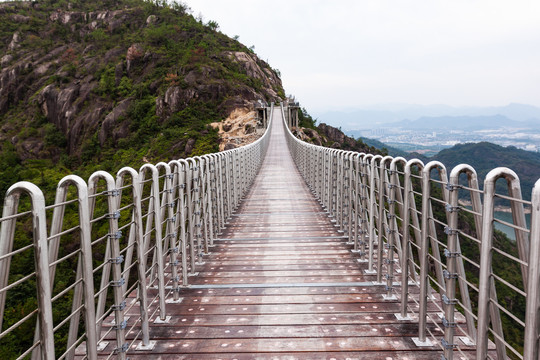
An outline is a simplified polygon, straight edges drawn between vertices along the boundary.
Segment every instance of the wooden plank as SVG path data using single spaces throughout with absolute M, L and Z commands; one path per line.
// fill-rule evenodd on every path
M 134 360 L 138 359 L 161 360 L 251 360 L 255 359 L 260 360 L 336 360 L 362 360 L 366 359 L 387 360 L 429 360 L 440 359 L 440 349 L 434 350 L 404 351 L 400 352 L 394 351 L 386 352 L 376 351 L 350 352 L 312 352 L 264 353 L 258 352 L 255 358 L 253 354 L 237 353 L 192 354 L 175 354 L 166 353 L 157 355 L 149 353 L 142 355 L 135 353 L 130 353 L 130 358 Z M 468 356 L 467 359 L 473 359 L 475 352 L 467 352 Z

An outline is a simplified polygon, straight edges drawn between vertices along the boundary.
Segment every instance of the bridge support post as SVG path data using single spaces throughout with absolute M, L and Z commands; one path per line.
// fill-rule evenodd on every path
M 179 238 L 181 255 L 182 277 L 182 286 L 186 288 L 189 284 L 188 275 L 187 248 L 186 223 L 186 210 L 189 206 L 187 200 L 190 197 L 186 195 L 187 183 L 187 176 L 189 169 L 189 164 L 185 159 L 180 159 L 178 169 L 178 207 L 177 214 L 179 221 L 179 227 L 178 229 L 180 233 Z
M 375 192 L 377 179 L 378 179 L 376 167 L 377 160 L 381 160 L 383 156 L 377 155 L 375 156 L 371 155 L 369 166 L 370 171 L 369 178 L 370 195 L 369 196 L 369 238 L 368 261 L 368 269 L 364 270 L 366 274 L 375 274 L 376 272 L 373 262 L 375 238 L 376 238 L 375 230 L 376 226 L 375 221 L 375 212 L 378 212 L 377 205 L 377 201 L 375 197 Z
M 388 184 L 387 169 L 387 163 L 391 162 L 393 158 L 390 156 L 384 156 L 379 163 L 378 194 L 378 202 L 379 200 L 378 208 L 379 212 L 378 215 L 378 235 L 377 258 L 377 284 L 383 284 L 383 280 L 382 267 L 384 255 L 384 250 L 388 243 L 388 235 L 385 235 L 388 228 L 388 225 L 386 213 L 386 199 L 388 199 L 387 184 Z
M 31 209 L 32 213 L 34 234 L 33 239 L 36 273 L 37 298 L 39 310 L 38 317 L 38 328 L 35 332 L 39 333 L 40 347 L 33 351 L 40 352 L 43 359 L 55 359 L 55 353 L 51 297 L 51 285 L 48 262 L 48 245 L 46 224 L 45 201 L 42 191 L 34 184 L 27 182 L 18 182 L 10 187 L 6 194 L 2 218 L 5 219 L 14 216 L 17 212 L 20 196 L 25 193 L 30 195 L 32 203 Z M 16 218 L 12 218 L 2 223 L 0 235 L 0 256 L 7 255 L 12 251 L 16 222 Z M 4 289 L 8 283 L 8 278 L 11 258 L 8 257 L 0 261 L 0 289 Z M 6 298 L 6 292 L 1 292 L 0 297 L 0 328 L 2 323 Z
M 540 288 L 540 193 L 540 179 L 535 184 L 532 193 L 532 211 L 531 220 L 530 249 L 528 267 L 529 272 L 528 275 L 527 300 L 525 316 L 524 358 L 527 359 L 536 359 L 538 356 L 538 351 L 539 323 L 538 314 L 540 310 L 539 304 Z
M 507 182 L 509 196 L 516 200 L 511 201 L 513 223 L 522 228 L 526 228 L 523 207 L 521 203 L 521 190 L 518 176 L 511 170 L 507 168 L 497 168 L 487 173 L 484 183 L 484 198 L 481 240 L 478 309 L 477 345 L 476 349 L 478 358 L 485 358 L 487 353 L 489 321 L 493 326 L 493 331 L 498 335 L 495 340 L 498 357 L 503 359 L 506 355 L 506 346 L 504 342 L 503 330 L 499 311 L 491 299 L 497 299 L 494 277 L 492 275 L 493 230 L 494 212 L 495 184 L 499 178 L 504 178 Z M 527 277 L 527 268 L 524 264 L 529 258 L 529 245 L 522 232 L 516 228 L 516 243 L 518 247 L 519 258 L 523 261 L 521 268 L 524 288 L 527 289 L 528 284 Z
M 401 279 L 401 297 L 400 314 L 397 315 L 398 320 L 409 320 L 410 318 L 407 312 L 407 307 L 409 294 L 408 290 L 409 286 L 409 277 L 411 277 L 415 280 L 417 280 L 416 271 L 413 264 L 414 258 L 412 254 L 412 247 L 410 243 L 411 217 L 412 210 L 416 208 L 415 203 L 412 181 L 411 179 L 413 166 L 417 166 L 423 169 L 423 164 L 420 160 L 414 159 L 407 162 L 404 169 L 404 173 L 403 218 L 403 228 L 402 251 L 401 266 L 402 270 Z

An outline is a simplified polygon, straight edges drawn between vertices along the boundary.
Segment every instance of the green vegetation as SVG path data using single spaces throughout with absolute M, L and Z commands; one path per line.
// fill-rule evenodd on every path
M 307 111 L 305 108 L 303 108 L 299 111 L 298 112 L 299 126 L 304 128 L 308 128 L 316 130 L 317 128 L 316 124 L 317 120 L 312 118 L 312 117 Z

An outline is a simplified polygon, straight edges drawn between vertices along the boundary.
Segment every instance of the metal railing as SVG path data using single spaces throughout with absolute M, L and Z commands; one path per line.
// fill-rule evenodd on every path
M 458 165 L 449 172 L 442 163 L 434 161 L 425 164 L 417 159 L 375 155 L 327 148 L 306 143 L 298 139 L 288 129 L 287 137 L 290 150 L 299 170 L 312 191 L 359 254 L 360 262 L 367 262 L 366 275 L 375 275 L 375 283 L 385 287 L 385 299 L 400 302 L 400 311 L 396 316 L 397 321 L 413 321 L 418 323 L 418 337 L 413 339 L 418 346 L 439 346 L 445 359 L 469 358 L 472 349 L 476 359 L 538 359 L 540 278 L 540 179 L 533 188 L 532 201 L 523 201 L 518 176 L 509 168 L 496 168 L 486 175 L 483 190 L 479 188 L 477 173 L 470 165 Z M 494 230 L 495 222 L 512 228 L 516 241 L 510 241 Z M 510 209 L 512 221 L 504 221 L 493 216 L 500 203 Z M 495 185 L 498 181 L 507 184 L 505 193 L 496 192 Z M 525 222 L 525 209 L 532 209 L 530 229 Z
M 144 165 L 137 171 L 128 167 L 123 168 L 114 176 L 104 171 L 97 171 L 86 181 L 75 175 L 66 176 L 58 183 L 54 205 L 46 205 L 44 193 L 35 185 L 28 182 L 17 182 L 7 190 L 0 222 L 0 350 L 16 346 L 25 349 L 14 355 L 19 358 L 48 359 L 72 359 L 76 354 L 84 358 L 96 359 L 98 350 L 107 352 L 109 358 L 125 359 L 127 351 L 148 350 L 155 345 L 150 339 L 150 323 L 168 322 L 167 304 L 179 302 L 181 289 L 188 286 L 209 249 L 253 181 L 267 149 L 271 124 L 264 135 L 253 143 L 236 149 L 190 158 Z M 136 316 L 125 316 L 133 306 L 139 309 Z M 268 118 L 272 119 L 273 105 Z

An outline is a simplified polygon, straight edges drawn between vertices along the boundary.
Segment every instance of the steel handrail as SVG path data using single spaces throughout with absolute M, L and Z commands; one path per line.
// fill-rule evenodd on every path
M 458 165 L 451 171 L 449 180 L 445 166 L 438 162 L 423 163 L 417 159 L 406 161 L 402 158 L 356 153 L 309 144 L 295 137 L 289 121 L 284 120 L 289 149 L 299 171 L 337 227 L 345 234 L 355 250 L 359 250 L 360 260 L 369 262 L 365 273 L 377 276 L 375 283 L 385 287 L 387 301 L 400 297 L 400 313 L 396 315 L 397 321 L 411 321 L 417 317 L 419 335 L 415 340 L 418 346 L 439 345 L 445 359 L 455 358 L 475 343 L 477 360 L 488 357 L 488 343 L 492 342 L 499 359 L 507 358 L 510 353 L 520 358 L 535 359 L 539 357 L 538 342 L 540 334 L 538 321 L 540 289 L 539 283 L 540 255 L 540 179 L 533 190 L 532 203 L 522 200 L 519 179 L 511 169 L 497 168 L 487 175 L 483 190 L 479 190 L 477 175 L 471 166 L 464 164 Z M 513 220 L 511 224 L 516 234 L 516 255 L 508 253 L 494 244 L 494 221 L 495 197 L 509 201 Z M 527 305 L 524 319 L 507 309 L 501 310 L 496 289 L 499 285 L 515 289 L 516 296 L 525 295 Z M 494 253 L 503 256 L 521 271 L 521 284 L 512 284 L 494 272 L 491 264 Z M 472 240 L 479 245 L 477 254 L 480 258 L 479 279 L 464 270 L 468 266 L 477 266 L 473 260 L 461 254 L 462 242 Z M 502 321 L 503 315 L 514 321 L 512 326 L 522 327 L 524 334 L 523 345 L 512 346 L 506 341 Z M 468 232 L 458 215 L 462 207 L 463 192 L 469 192 L 472 206 L 473 230 Z M 438 292 L 443 302 L 433 304 L 443 308 L 442 320 L 432 318 L 426 309 L 429 302 L 436 302 L 433 292 Z M 428 320 L 444 331 L 444 337 L 437 339 L 427 330 Z M 508 194 L 497 194 L 494 184 L 499 178 L 507 180 Z M 530 205 L 533 209 L 530 232 L 525 222 L 524 205 Z M 421 296 L 412 296 L 409 290 L 413 285 L 419 288 Z M 368 245 L 358 240 L 357 234 L 368 235 Z M 467 324 L 458 323 L 458 309 L 463 313 Z M 467 185 L 460 185 L 461 174 L 467 175 Z M 392 279 L 398 280 L 401 290 L 395 291 Z M 394 265 L 396 260 L 401 273 L 398 277 Z M 420 212 L 415 205 L 421 200 L 422 206 Z M 359 163 L 351 165 L 351 160 L 356 157 Z M 409 301 L 413 301 L 420 307 L 409 306 Z M 434 170 L 438 172 L 437 180 L 433 175 Z M 472 298 L 480 298 L 474 305 Z M 283 113 L 291 114 L 282 107 Z M 344 218 L 354 216 L 347 222 Z M 352 177 L 356 184 L 349 183 Z M 461 334 L 454 330 L 460 328 Z

